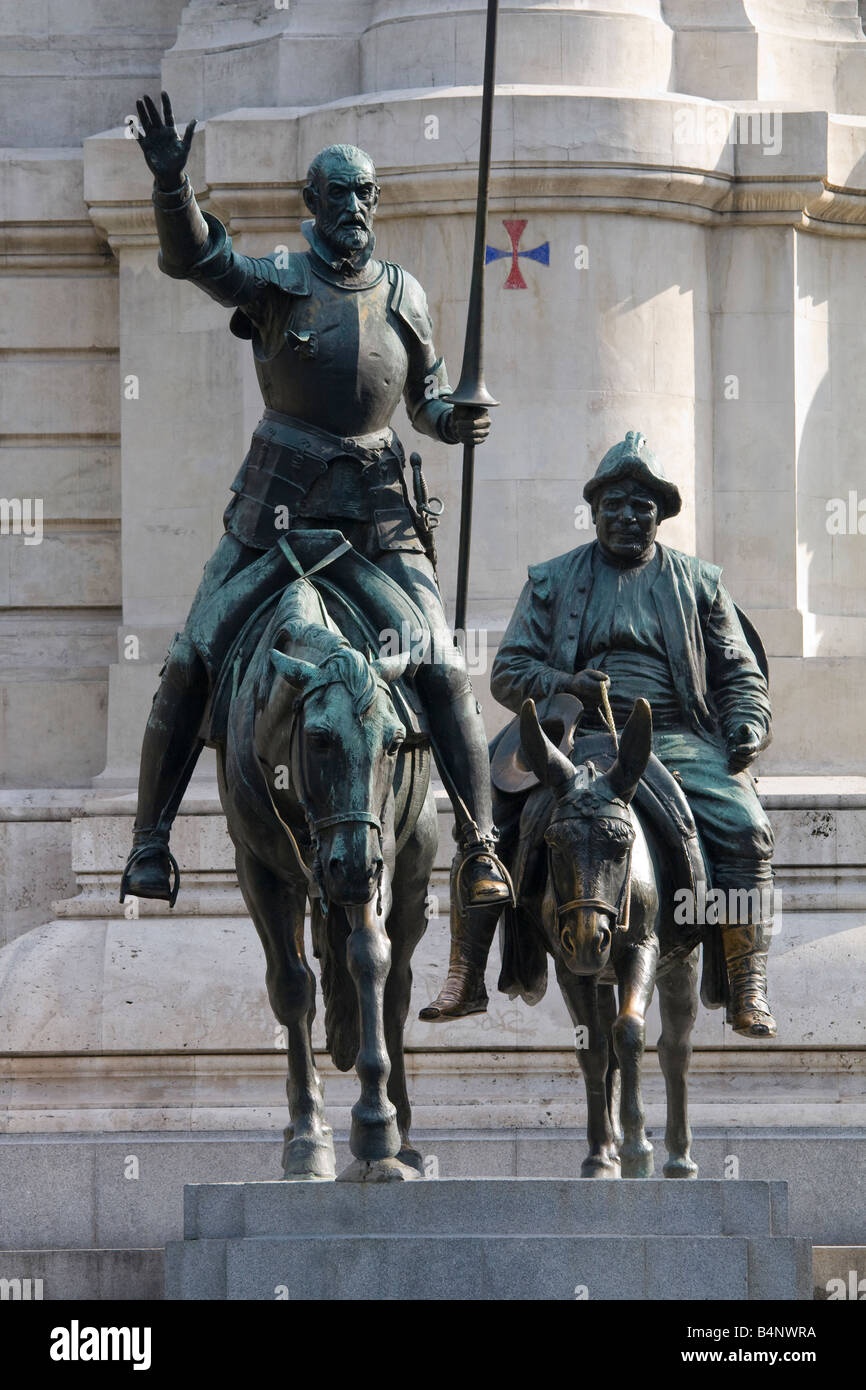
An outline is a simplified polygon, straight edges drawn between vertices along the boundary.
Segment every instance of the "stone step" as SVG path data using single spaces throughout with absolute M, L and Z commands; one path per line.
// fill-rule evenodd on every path
M 85 1250 L 160 1247 L 183 1236 L 183 1185 L 279 1180 L 282 1139 L 274 1114 L 269 1130 L 0 1134 L 0 1250 L 72 1248 Z M 817 1245 L 843 1247 L 866 1244 L 866 1135 L 862 1130 L 801 1129 L 797 1130 L 696 1129 L 694 1152 L 701 1166 L 700 1181 L 726 1177 L 732 1186 L 744 1181 L 778 1179 L 788 1182 L 789 1233 L 810 1238 Z M 584 1132 L 560 1128 L 423 1130 L 420 1126 L 413 1135 L 425 1158 L 427 1176 L 443 1179 L 488 1177 L 567 1178 L 576 1174 L 587 1147 Z M 346 1134 L 336 1133 L 338 1171 L 351 1160 Z M 657 1134 L 654 1139 L 659 1173 L 665 1150 Z M 835 1191 L 839 1200 L 827 1202 L 826 1192 Z
M 164 1253 L 163 1249 L 117 1250 L 46 1250 L 0 1251 L 0 1301 L 76 1301 L 85 1300 L 150 1301 L 163 1299 Z M 815 1300 L 866 1300 L 866 1245 L 856 1246 L 815 1246 L 812 1253 L 813 1296 Z
M 276 1300 L 594 1300 L 798 1300 L 812 1298 L 811 1242 L 779 1234 L 787 1222 L 785 1184 L 705 1182 L 607 1182 L 516 1178 L 455 1180 L 371 1186 L 348 1184 L 263 1183 L 187 1186 L 185 1200 L 186 1240 L 166 1245 L 165 1290 L 169 1299 Z
M 475 1236 L 402 1236 L 213 1240 L 172 1244 L 166 1248 L 166 1298 L 174 1300 L 349 1301 L 603 1300 L 798 1301 L 812 1298 L 808 1242 L 792 1238 L 697 1237 Z
M 151 1249 L 78 1249 L 0 1250 L 0 1301 L 150 1301 L 163 1299 L 163 1278 L 164 1250 Z
M 184 1239 L 281 1237 L 398 1236 L 410 1231 L 415 1236 L 633 1236 L 787 1236 L 787 1190 L 785 1182 L 696 1180 L 611 1181 L 514 1177 L 446 1179 L 394 1184 L 247 1182 L 186 1185 L 184 1203 Z

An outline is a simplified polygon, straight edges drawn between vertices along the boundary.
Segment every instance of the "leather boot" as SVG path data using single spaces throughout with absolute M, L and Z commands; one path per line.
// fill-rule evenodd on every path
M 451 945 L 447 978 L 436 999 L 420 1011 L 419 1017 L 425 1021 L 444 1021 L 486 1011 L 488 1002 L 485 980 L 486 964 L 496 927 L 505 902 L 499 898 L 480 906 L 468 906 L 461 892 L 461 871 L 466 863 L 459 851 L 452 866 L 451 875 Z M 511 888 L 506 884 L 506 899 L 511 897 Z
M 727 1021 L 735 1032 L 747 1037 L 775 1037 L 776 1025 L 767 998 L 767 962 L 770 937 L 770 922 L 722 926 L 723 941 L 731 996 L 727 1012 Z
M 487 1011 L 488 999 L 485 982 L 486 962 L 501 909 L 500 904 L 491 907 L 471 909 L 461 918 L 452 919 L 451 945 L 448 972 L 445 983 L 434 1001 L 420 1011 L 419 1016 L 423 1021 L 444 1021 Z
M 121 879 L 120 900 L 122 904 L 126 895 L 167 901 L 173 908 L 181 880 L 178 865 L 169 848 L 170 831 L 203 745 L 199 731 L 207 696 L 207 681 L 203 666 L 198 670 L 196 657 L 179 633 L 171 646 L 145 730 L 141 754 L 137 813 L 133 830 L 133 846 Z
M 466 906 L 483 908 L 498 903 L 503 906 L 511 896 L 510 880 L 495 852 L 497 835 L 492 822 L 489 757 L 486 736 L 478 704 L 471 687 L 448 700 L 428 698 L 427 707 L 430 720 L 434 753 L 455 812 L 456 836 L 460 845 L 458 897 Z

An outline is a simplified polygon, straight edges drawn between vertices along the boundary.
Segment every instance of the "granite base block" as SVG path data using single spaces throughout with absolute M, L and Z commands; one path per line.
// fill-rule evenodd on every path
M 188 1186 L 185 1197 L 185 1239 L 166 1246 L 165 1298 L 173 1300 L 568 1300 L 800 1300 L 812 1297 L 811 1248 L 809 1241 L 787 1236 L 784 1184 L 753 1182 L 608 1182 L 514 1178 L 510 1179 L 457 1179 L 376 1187 L 281 1182 Z

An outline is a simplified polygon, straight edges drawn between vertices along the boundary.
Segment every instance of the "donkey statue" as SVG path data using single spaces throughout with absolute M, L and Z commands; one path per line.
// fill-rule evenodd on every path
M 622 732 L 614 761 L 603 773 L 590 761 L 574 763 L 546 736 L 532 699 L 523 704 L 520 719 L 520 740 L 524 759 L 548 794 L 541 792 L 535 833 L 542 838 L 547 860 L 522 899 L 519 929 L 535 934 L 535 947 L 553 957 L 557 980 L 576 1030 L 577 1051 L 586 1084 L 589 1151 L 580 1171 L 587 1178 L 645 1178 L 653 1175 L 653 1148 L 646 1135 L 640 1078 L 648 1007 L 657 983 L 662 1021 L 659 1056 L 667 1093 L 666 1178 L 694 1178 L 699 1170 L 690 1153 L 691 1139 L 687 1110 L 687 1074 L 698 1001 L 697 958 L 701 935 L 674 923 L 674 886 L 669 856 L 653 824 L 632 801 L 652 753 L 652 715 L 647 700 L 638 699 Z

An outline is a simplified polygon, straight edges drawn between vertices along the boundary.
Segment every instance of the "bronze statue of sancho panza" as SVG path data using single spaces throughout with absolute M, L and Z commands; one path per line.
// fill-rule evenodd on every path
M 301 224 L 308 250 L 256 258 L 239 255 L 218 218 L 201 213 L 185 169 L 195 121 L 179 137 L 166 93 L 162 116 L 149 96 L 138 103 L 141 149 L 154 178 L 153 202 L 160 243 L 159 267 L 168 275 L 193 282 L 221 305 L 235 309 L 230 329 L 251 344 L 265 408 L 225 512 L 226 531 L 206 568 L 189 617 L 213 610 L 216 592 L 294 529 L 334 528 L 408 593 L 427 620 L 431 636 L 428 658 L 417 670 L 416 685 L 430 722 L 432 740 L 454 803 L 467 904 L 478 907 L 504 900 L 509 894 L 494 848 L 487 745 L 479 708 L 446 620 L 426 537 L 413 512 L 405 485 L 403 450 L 389 422 L 402 396 L 415 430 L 449 444 L 484 441 L 491 423 L 485 411 L 449 404 L 445 362 L 436 354 L 426 298 L 418 282 L 398 265 L 374 259 L 373 221 L 380 195 L 373 161 L 355 146 L 335 145 L 320 152 L 310 166 L 302 197 L 313 218 Z M 169 848 L 170 830 L 202 745 L 199 732 L 209 690 L 208 673 L 187 626 L 171 646 L 143 739 L 137 818 L 121 892 L 174 901 L 178 879 Z
M 774 1036 L 777 1029 L 766 997 L 766 964 L 772 926 L 772 830 L 747 768 L 771 738 L 771 708 L 759 641 L 721 582 L 719 568 L 656 542 L 657 525 L 681 510 L 681 497 L 638 430 L 608 450 L 584 490 L 597 530 L 597 540 L 532 567 L 493 664 L 490 689 L 498 701 L 517 714 L 527 698 L 539 702 L 562 691 L 577 696 L 586 710 L 578 734 L 605 728 L 599 713 L 602 689 L 607 687 L 615 725 L 621 729 L 639 696 L 651 702 L 654 753 L 676 776 L 691 806 L 717 888 L 735 909 L 720 926 L 730 985 L 730 1021 L 735 1031 L 750 1037 Z M 478 941 L 477 923 L 470 920 L 455 948 L 459 958 L 439 998 L 423 1013 L 447 1018 L 470 1012 L 475 996 L 483 994 L 484 956 L 491 937 Z

